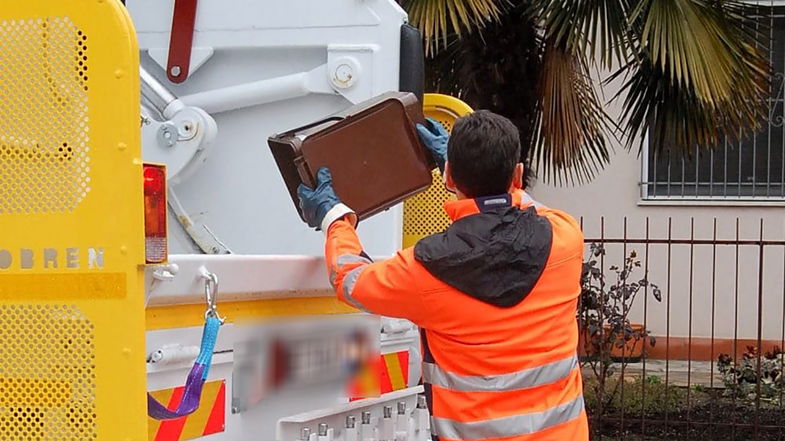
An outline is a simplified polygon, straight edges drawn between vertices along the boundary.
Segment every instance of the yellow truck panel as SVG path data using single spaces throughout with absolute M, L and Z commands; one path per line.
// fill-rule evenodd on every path
M 412 246 L 423 237 L 445 230 L 449 224 L 449 219 L 442 209 L 444 202 L 454 197 L 445 188 L 442 175 L 437 170 L 433 170 L 433 185 L 426 191 L 406 200 L 404 204 L 403 235 L 403 248 Z M 424 94 L 423 107 L 425 116 L 439 121 L 450 132 L 454 123 L 458 118 L 473 111 L 467 104 L 456 98 L 440 94 Z
M 144 244 L 139 102 L 138 49 L 133 29 L 122 5 L 115 0 L 9 0 L 0 3 L 0 224 L 0 440 L 143 441 L 148 437 L 146 427 L 143 272 Z

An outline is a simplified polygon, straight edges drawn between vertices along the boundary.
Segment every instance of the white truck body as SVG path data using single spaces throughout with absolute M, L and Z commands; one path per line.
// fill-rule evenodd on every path
M 143 160 L 168 164 L 170 180 L 169 265 L 147 269 L 147 306 L 151 307 L 203 303 L 204 282 L 199 273 L 205 268 L 220 278 L 220 301 L 332 296 L 322 256 L 325 237 L 301 223 L 266 143 L 269 135 L 309 123 L 379 94 L 399 88 L 401 27 L 408 17 L 394 0 L 290 0 L 283 2 L 248 0 L 201 0 L 197 6 L 189 79 L 178 85 L 167 80 L 166 73 L 174 0 L 127 0 L 137 34 L 142 69 L 179 99 L 177 106 L 165 108 L 143 100 Z M 221 330 L 210 378 L 227 379 L 227 414 L 225 431 L 208 437 L 217 441 L 292 439 L 306 426 L 318 437 L 316 423 L 323 421 L 335 427 L 337 419 L 361 410 L 338 399 L 332 384 L 288 393 L 269 403 L 246 409 L 231 409 L 236 343 L 248 333 L 228 323 Z M 402 207 L 398 206 L 362 223 L 359 232 L 368 253 L 382 258 L 394 254 L 401 246 Z M 147 351 L 167 350 L 176 358 L 198 346 L 201 327 L 147 331 Z M 181 385 L 191 364 L 187 356 L 166 364 L 148 364 L 148 390 L 157 390 Z M 201 122 L 198 137 L 169 145 L 161 140 L 162 125 L 169 117 L 181 124 L 185 115 Z M 366 404 L 376 420 L 381 414 L 383 404 L 403 402 L 413 411 L 420 388 L 415 387 Z M 417 333 L 411 324 L 385 320 L 385 327 L 396 332 L 381 339 L 403 347 L 412 346 Z M 418 378 L 419 360 L 415 349 L 410 361 L 412 382 Z M 345 436 L 336 428 L 335 437 Z

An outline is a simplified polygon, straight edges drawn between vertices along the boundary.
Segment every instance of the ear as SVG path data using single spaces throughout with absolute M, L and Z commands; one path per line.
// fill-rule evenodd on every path
M 457 188 L 452 177 L 451 172 L 449 161 L 448 160 L 445 164 L 444 178 L 446 190 L 456 194 Z
M 523 188 L 523 179 L 524 167 L 523 163 L 518 163 L 514 169 L 511 184 L 511 190 L 518 190 Z

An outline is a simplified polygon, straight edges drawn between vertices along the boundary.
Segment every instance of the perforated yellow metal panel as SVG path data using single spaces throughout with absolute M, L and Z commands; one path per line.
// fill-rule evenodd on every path
M 423 237 L 445 230 L 449 225 L 450 221 L 442 208 L 445 202 L 454 196 L 445 189 L 443 178 L 437 169 L 433 171 L 433 184 L 428 190 L 405 201 L 404 206 L 403 235 L 403 247 L 412 246 Z M 424 99 L 424 111 L 425 115 L 442 123 L 448 131 L 452 130 L 453 123 L 460 117 L 473 111 L 468 105 L 457 99 L 449 96 L 437 94 L 425 94 Z
M 0 0 L 0 441 L 146 441 L 143 266 L 144 247 L 141 151 L 139 136 L 139 99 L 138 50 L 133 29 L 122 5 L 116 0 Z
M 88 70 L 88 36 L 67 17 L 47 17 L 31 19 L 8 19 L 0 21 L 0 66 L 12 66 L 12 69 L 0 69 L 0 167 L 0 213 L 60 212 L 73 210 L 89 191 L 90 171 L 89 165 Z M 22 113 L 27 117 L 18 118 Z
M 75 305 L 0 305 L 0 323 L 15 323 L 13 334 L 4 327 L 0 328 L 0 359 L 5 360 L 0 366 L 0 414 L 0 432 L 4 441 L 19 440 L 40 440 L 87 441 L 96 440 L 95 365 L 94 327 Z

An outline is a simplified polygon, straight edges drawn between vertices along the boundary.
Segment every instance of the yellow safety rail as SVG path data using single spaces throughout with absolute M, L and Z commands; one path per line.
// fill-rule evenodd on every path
M 146 441 L 146 425 L 143 280 L 144 248 L 138 56 L 134 30 L 123 6 L 116 0 L 3 0 L 0 4 L 0 440 L 81 441 Z
M 445 190 L 443 179 L 438 170 L 433 171 L 433 184 L 428 190 L 405 201 L 404 206 L 403 237 L 403 247 L 412 246 L 423 237 L 442 231 L 449 225 L 449 219 L 443 211 L 443 204 L 453 196 Z M 469 113 L 473 110 L 465 103 L 458 99 L 450 96 L 438 94 L 424 94 L 424 115 L 441 122 L 450 132 L 455 121 L 460 117 Z

